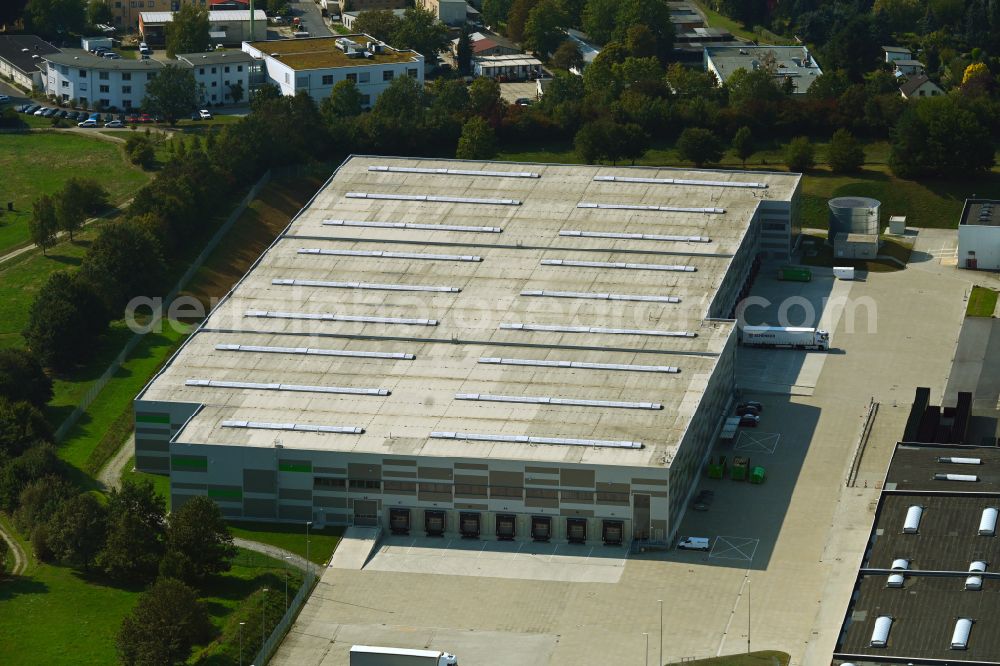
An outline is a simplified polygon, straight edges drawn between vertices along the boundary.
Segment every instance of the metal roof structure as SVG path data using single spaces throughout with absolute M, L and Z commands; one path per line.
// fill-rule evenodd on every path
M 673 456 L 735 325 L 705 317 L 762 200 L 790 200 L 799 185 L 799 174 L 530 164 L 351 156 L 338 170 L 137 399 L 205 405 L 175 436 L 176 442 L 273 448 L 277 429 L 284 448 L 645 466 Z M 579 207 L 579 203 L 630 204 L 632 208 Z M 601 235 L 561 234 L 564 230 L 597 232 Z M 767 189 L 729 186 L 750 181 Z
M 66 48 L 60 52 L 42 55 L 42 59 L 55 64 L 76 68 L 82 68 L 104 70 L 133 71 L 158 71 L 165 67 L 163 63 L 153 59 L 136 59 L 121 58 L 111 59 L 99 57 L 81 49 Z

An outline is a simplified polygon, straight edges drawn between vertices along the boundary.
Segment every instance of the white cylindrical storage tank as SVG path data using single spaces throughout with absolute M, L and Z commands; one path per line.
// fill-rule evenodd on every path
M 893 620 L 891 616 L 880 616 L 876 618 L 875 625 L 870 642 L 870 647 L 886 647 L 889 634 Z
M 923 507 L 917 505 L 913 505 L 909 507 L 906 515 L 903 528 L 903 533 L 907 533 L 914 534 L 918 532 L 923 510 Z
M 999 512 L 997 507 L 989 507 L 983 510 L 979 527 L 978 534 L 982 536 L 994 536 L 996 532 L 997 521 Z
M 832 244 L 838 233 L 879 235 L 879 215 L 881 202 L 875 199 L 863 197 L 846 196 L 848 197 L 839 197 L 829 200 L 829 224 L 828 243 Z
M 969 618 L 958 618 L 956 623 L 951 641 L 950 648 L 954 650 L 967 650 L 969 638 L 973 624 L 973 620 Z

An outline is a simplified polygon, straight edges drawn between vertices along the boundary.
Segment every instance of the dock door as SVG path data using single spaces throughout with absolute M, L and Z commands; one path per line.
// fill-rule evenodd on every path
M 650 496 L 641 494 L 633 494 L 633 538 L 637 540 L 648 540 L 650 537 Z
M 377 501 L 371 500 L 354 500 L 353 504 L 354 508 L 354 525 L 359 526 L 371 526 L 373 527 L 378 525 L 378 514 Z

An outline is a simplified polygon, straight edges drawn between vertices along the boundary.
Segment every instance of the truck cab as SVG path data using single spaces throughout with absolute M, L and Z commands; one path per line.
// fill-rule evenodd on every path
M 815 343 L 817 347 L 822 350 L 829 350 L 829 341 L 830 337 L 828 332 L 824 330 L 817 330 L 816 332 Z

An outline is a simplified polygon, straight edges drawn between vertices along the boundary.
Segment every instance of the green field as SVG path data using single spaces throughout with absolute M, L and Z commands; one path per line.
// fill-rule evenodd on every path
M 286 524 L 240 521 L 229 521 L 229 527 L 233 536 L 272 545 L 305 557 L 306 553 L 306 537 L 304 524 Z M 325 564 L 330 558 L 343 532 L 343 527 L 327 527 L 322 529 L 311 529 L 309 533 L 309 559 L 318 564 Z
M 977 285 L 973 287 L 968 301 L 966 315 L 970 317 L 992 317 L 995 311 L 1000 293 L 995 290 L 983 287 Z
M 0 253 L 29 242 L 27 224 L 31 214 L 32 203 L 39 195 L 56 193 L 70 176 L 93 178 L 108 190 L 111 202 L 121 202 L 149 180 L 149 175 L 127 163 L 118 144 L 77 134 L 49 132 L 34 132 L 25 134 L 0 134 L 0 171 L 4 176 L 0 183 L 0 201 L 5 209 L 0 221 Z M 14 213 L 6 211 L 7 201 L 14 201 Z
M 116 663 L 114 639 L 122 619 L 134 605 L 142 589 L 106 585 L 99 579 L 68 568 L 43 564 L 33 561 L 24 575 L 0 585 L 0 639 L 4 663 L 24 665 L 66 663 L 70 654 L 72 663 L 102 665 Z M 230 571 L 207 582 L 202 597 L 213 624 L 220 632 L 234 613 L 246 614 L 256 608 L 239 609 L 244 602 L 250 606 L 253 593 L 267 586 L 274 591 L 268 596 L 278 605 L 268 623 L 276 621 L 283 603 L 286 568 L 284 563 L 257 553 L 241 549 Z M 294 595 L 301 581 L 301 574 L 293 569 L 288 572 L 289 596 Z M 207 647 L 206 656 L 224 649 L 239 637 L 226 634 L 226 645 L 214 644 Z M 209 661 L 228 664 L 232 661 Z M 258 641 L 260 625 L 256 623 Z

